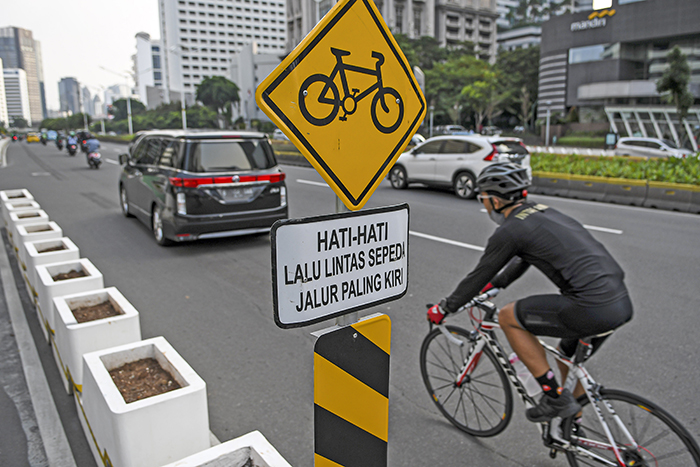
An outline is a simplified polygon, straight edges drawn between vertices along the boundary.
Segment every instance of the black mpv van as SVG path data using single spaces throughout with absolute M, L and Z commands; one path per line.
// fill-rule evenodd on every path
M 128 153 L 119 155 L 120 164 L 125 164 L 119 180 L 120 203 L 124 216 L 134 216 L 151 227 L 156 241 L 160 245 L 193 240 L 268 232 L 275 221 L 288 218 L 287 196 L 284 174 L 278 165 L 266 134 L 253 132 L 178 130 L 154 130 L 140 133 Z

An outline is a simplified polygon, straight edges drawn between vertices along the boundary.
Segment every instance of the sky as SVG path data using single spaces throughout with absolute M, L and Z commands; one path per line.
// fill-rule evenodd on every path
M 136 51 L 135 35 L 139 32 L 147 32 L 153 40 L 160 37 L 158 14 L 158 0 L 0 0 L 0 27 L 13 26 L 31 30 L 35 39 L 41 42 L 47 109 L 59 109 L 58 83 L 62 77 L 74 77 L 83 85 L 87 85 L 93 95 L 101 92 L 98 88 L 125 83 L 124 74 L 132 71 L 133 63 L 131 57 Z M 100 67 L 115 71 L 111 74 Z M 134 85 L 130 77 L 129 82 Z

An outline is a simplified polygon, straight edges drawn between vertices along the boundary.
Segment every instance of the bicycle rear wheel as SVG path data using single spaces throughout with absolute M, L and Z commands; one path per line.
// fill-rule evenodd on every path
M 465 362 L 476 342 L 466 330 L 453 326 L 446 326 L 450 333 L 464 344 L 460 346 L 451 341 L 437 329 L 430 332 L 423 341 L 420 354 L 420 365 L 424 383 L 434 402 L 440 411 L 454 426 L 471 435 L 482 437 L 494 436 L 506 428 L 512 416 L 513 406 L 512 392 L 507 377 L 490 348 L 484 347 L 475 367 L 460 385 L 456 384 L 457 378 Z
M 697 444 L 687 430 L 668 413 L 653 403 L 633 394 L 617 390 L 601 388 L 600 393 L 603 399 L 611 404 L 618 416 L 637 444 L 640 449 L 634 449 L 627 445 L 627 438 L 601 403 L 601 410 L 615 440 L 619 447 L 624 465 L 639 467 L 668 467 L 673 466 L 700 467 L 700 451 Z M 575 437 L 572 444 L 577 444 L 584 452 L 566 452 L 570 466 L 609 465 L 620 465 L 612 450 L 607 450 L 602 446 L 610 444 L 596 413 L 595 407 L 590 404 L 588 399 L 585 395 L 578 399 L 583 407 L 583 414 L 580 424 L 576 425 L 572 417 L 563 422 L 563 438 L 570 441 L 574 435 L 595 443 L 578 442 Z M 600 461 L 587 457 L 586 452 L 601 457 Z M 580 434 L 575 434 L 578 429 Z M 595 442 L 600 443 L 597 447 Z

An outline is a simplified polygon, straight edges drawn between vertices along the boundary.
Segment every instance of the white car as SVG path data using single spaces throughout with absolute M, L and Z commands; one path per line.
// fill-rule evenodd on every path
M 678 148 L 674 142 L 664 139 L 637 137 L 621 137 L 618 141 L 615 147 L 615 156 L 622 156 L 660 157 L 672 157 L 683 158 L 694 153 L 690 150 L 685 148 Z
M 457 196 L 464 199 L 475 198 L 475 179 L 486 166 L 497 162 L 509 162 L 519 164 L 527 168 L 531 177 L 530 155 L 520 138 L 500 137 L 496 136 L 490 137 L 475 135 L 445 135 L 431 138 L 402 154 L 390 171 L 388 177 L 393 189 L 406 189 L 412 182 L 438 187 L 451 187 Z
M 271 139 L 276 140 L 288 140 L 287 136 L 279 129 L 278 128 L 273 131 Z

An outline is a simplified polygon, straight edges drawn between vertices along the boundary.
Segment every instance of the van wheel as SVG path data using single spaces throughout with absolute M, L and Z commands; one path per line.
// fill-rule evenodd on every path
M 172 244 L 172 241 L 166 238 L 164 234 L 163 226 L 162 221 L 162 209 L 155 204 L 152 211 L 152 230 L 154 238 L 157 243 L 162 246 L 166 246 Z
M 457 196 L 462 199 L 471 199 L 475 197 L 475 178 L 471 173 L 467 172 L 460 172 L 455 178 L 453 184 L 454 191 Z
M 122 212 L 125 217 L 133 217 L 129 209 L 128 199 L 126 191 L 123 185 L 120 185 L 120 204 Z

